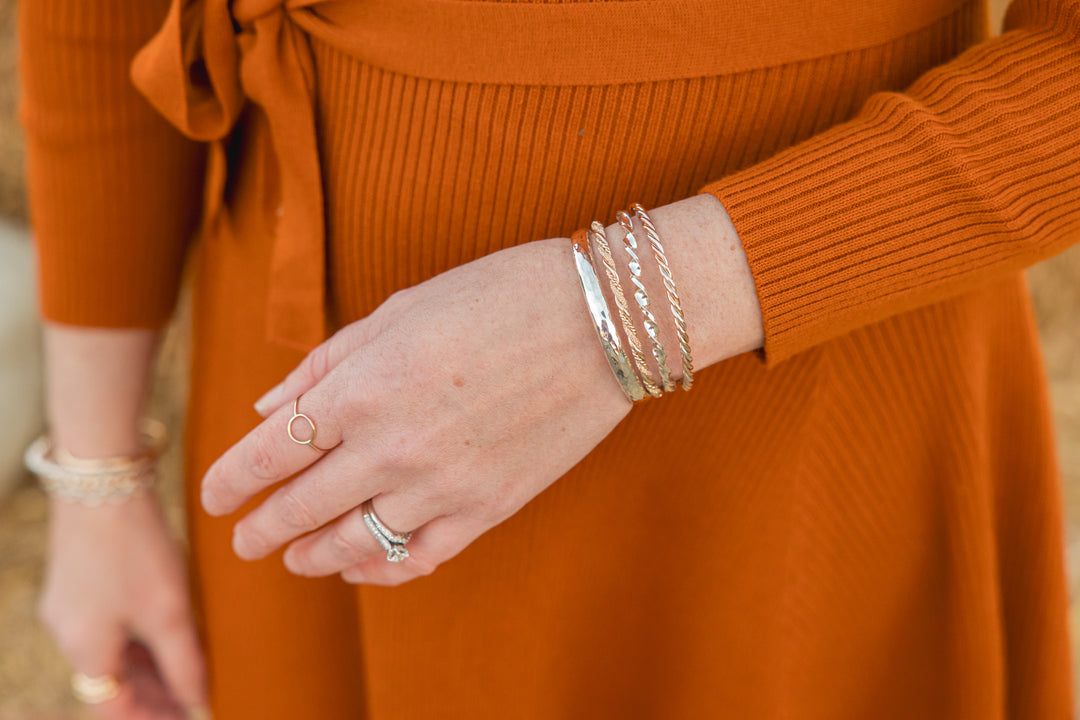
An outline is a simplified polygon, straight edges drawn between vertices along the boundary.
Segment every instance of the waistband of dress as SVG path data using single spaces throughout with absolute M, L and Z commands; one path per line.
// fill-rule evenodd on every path
M 880 45 L 936 23 L 972 0 L 887 0 L 883 2 L 836 0 L 788 3 L 771 0 L 627 0 L 599 2 L 528 3 L 481 0 L 330 0 L 311 8 L 310 24 L 298 18 L 314 35 L 367 64 L 408 75 L 439 80 L 503 84 L 578 85 L 642 82 L 730 74 Z

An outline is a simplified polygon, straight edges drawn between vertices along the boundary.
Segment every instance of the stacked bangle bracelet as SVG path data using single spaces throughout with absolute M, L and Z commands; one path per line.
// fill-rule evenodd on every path
M 571 237 L 571 241 L 575 263 L 589 312 L 612 371 L 624 392 L 631 402 L 637 402 L 646 396 L 643 386 L 634 373 L 624 351 L 593 264 L 587 237 L 587 230 L 576 230 Z
M 685 392 L 692 388 L 693 378 L 692 357 L 687 327 L 676 287 L 659 234 L 646 211 L 640 204 L 634 203 L 631 208 L 641 223 L 650 242 L 651 247 L 664 283 L 680 346 L 683 373 L 682 387 Z
M 138 453 L 128 456 L 90 459 L 77 458 L 55 446 L 48 435 L 41 436 L 28 447 L 24 455 L 24 463 L 29 470 L 38 476 L 42 486 L 49 495 L 94 506 L 107 502 L 116 503 L 125 500 L 138 490 L 152 485 L 156 475 L 157 460 L 166 443 L 165 426 L 158 421 L 146 419 L 139 424 L 144 448 Z
M 633 403 L 674 391 L 675 386 L 667 360 L 668 356 L 661 339 L 660 327 L 643 280 L 641 255 L 643 247 L 635 231 L 634 219 L 640 222 L 662 279 L 680 350 L 682 375 L 681 387 L 689 391 L 693 382 L 692 356 L 687 326 L 674 279 L 658 231 L 644 208 L 636 202 L 631 208 L 633 216 L 623 210 L 616 213 L 617 224 L 625 231 L 622 241 L 628 260 L 629 277 L 634 287 L 633 296 L 651 346 L 651 353 L 660 380 L 658 384 L 644 352 L 603 225 L 598 221 L 593 221 L 588 229 L 579 229 L 570 237 L 575 263 L 590 315 L 611 369 L 628 399 Z M 600 257 L 617 310 L 620 322 L 615 323 L 602 289 L 591 254 L 593 246 Z M 620 324 L 633 362 L 629 359 L 618 331 Z
M 599 253 L 614 297 L 621 322 L 638 374 L 638 378 L 648 394 L 653 397 L 660 397 L 661 391 L 654 380 L 643 352 L 641 343 L 637 334 L 616 268 L 603 225 L 597 221 L 593 221 L 590 227 L 589 236 Z

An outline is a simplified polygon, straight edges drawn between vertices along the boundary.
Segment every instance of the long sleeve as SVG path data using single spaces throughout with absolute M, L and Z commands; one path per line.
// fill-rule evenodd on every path
M 703 186 L 700 191 L 714 194 L 725 205 L 744 244 L 762 308 L 765 330 L 764 359 L 770 366 L 821 342 L 904 311 L 951 297 L 1051 256 L 1076 241 L 1080 232 L 1080 0 L 1016 0 L 1009 9 L 1003 35 L 982 43 L 923 75 L 903 93 L 883 92 L 872 95 L 855 117 L 754 165 Z
M 185 251 L 199 218 L 203 147 L 184 138 L 155 112 L 132 85 L 128 70 L 134 55 L 160 25 L 168 4 L 160 0 L 35 0 L 19 3 L 20 113 L 26 136 L 29 199 L 38 256 L 41 312 L 48 319 L 66 324 L 120 327 L 158 327 L 166 322 L 175 305 Z

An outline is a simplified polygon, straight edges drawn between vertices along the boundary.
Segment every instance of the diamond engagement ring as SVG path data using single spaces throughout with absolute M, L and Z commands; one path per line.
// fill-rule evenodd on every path
M 387 553 L 387 560 L 391 562 L 403 562 L 409 555 L 406 545 L 411 537 L 411 533 L 398 533 L 389 528 L 376 516 L 371 498 L 360 505 L 365 524 L 375 538 Z

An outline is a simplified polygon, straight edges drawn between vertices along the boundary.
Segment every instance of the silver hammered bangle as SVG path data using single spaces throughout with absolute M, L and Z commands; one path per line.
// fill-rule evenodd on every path
M 573 250 L 575 264 L 591 318 L 612 371 L 628 399 L 634 404 L 648 396 L 635 373 L 621 345 L 620 339 L 602 290 L 591 256 L 586 229 L 581 229 L 574 232 L 570 239 Z

